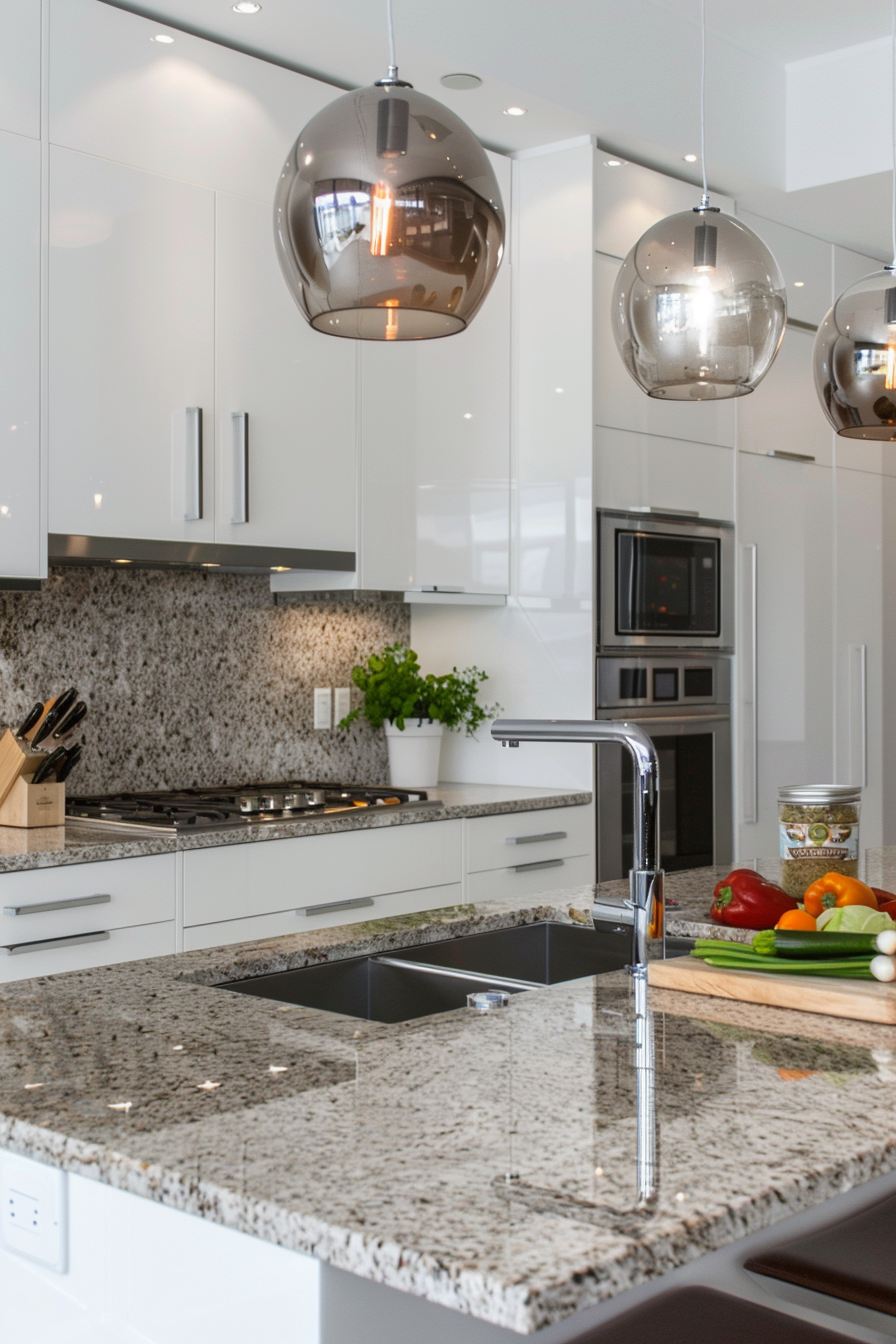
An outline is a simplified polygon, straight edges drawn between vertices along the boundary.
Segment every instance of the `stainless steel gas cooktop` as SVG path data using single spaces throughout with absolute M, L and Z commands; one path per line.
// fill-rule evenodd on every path
M 127 793 L 69 798 L 66 807 L 68 825 L 100 826 L 121 831 L 146 832 L 174 835 L 277 823 L 368 808 L 422 808 L 440 805 L 422 790 L 395 789 L 390 787 L 350 787 L 301 781 L 244 785 L 239 787 L 196 788 L 167 792 Z

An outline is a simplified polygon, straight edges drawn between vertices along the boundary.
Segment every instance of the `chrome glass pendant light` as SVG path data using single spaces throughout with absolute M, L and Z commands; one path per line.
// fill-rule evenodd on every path
M 612 319 L 617 348 L 630 375 L 648 396 L 670 400 L 706 400 L 750 394 L 772 366 L 786 326 L 786 297 L 783 277 L 769 248 L 743 222 L 709 204 L 705 154 L 705 2 L 701 3 L 701 157 L 703 169 L 703 195 L 699 207 L 665 218 L 644 233 L 626 257 L 619 272 L 612 302 Z
M 840 294 L 818 328 L 813 355 L 816 390 L 826 416 L 840 436 L 891 442 L 896 441 L 896 0 L 893 5 L 893 203 L 892 208 L 893 262 L 868 275 Z
M 388 77 L 334 100 L 305 126 L 286 160 L 275 198 L 275 241 L 282 273 L 301 311 L 316 330 L 335 336 L 374 340 L 417 340 L 457 334 L 475 317 L 496 276 L 503 253 L 505 218 L 498 185 L 485 151 L 467 125 L 450 110 L 397 77 L 391 0 L 387 0 L 390 48 Z

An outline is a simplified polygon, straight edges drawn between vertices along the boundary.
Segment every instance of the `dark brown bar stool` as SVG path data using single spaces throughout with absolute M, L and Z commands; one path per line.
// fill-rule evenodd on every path
M 660 1294 L 607 1323 L 577 1337 L 570 1344 L 665 1344 L 709 1344 L 713 1341 L 722 1341 L 726 1344 L 843 1344 L 844 1335 L 808 1323 L 798 1318 L 712 1289 L 700 1287 L 683 1287 Z
M 869 1208 L 831 1227 L 795 1240 L 752 1257 L 746 1264 L 746 1269 L 896 1316 L 896 1197 L 888 1196 Z

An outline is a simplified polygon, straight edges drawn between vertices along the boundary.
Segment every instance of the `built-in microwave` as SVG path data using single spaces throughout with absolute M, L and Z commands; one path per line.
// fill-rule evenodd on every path
M 672 648 L 732 651 L 734 643 L 734 532 L 732 523 L 656 512 L 597 510 L 597 648 L 599 652 L 623 649 L 658 650 Z

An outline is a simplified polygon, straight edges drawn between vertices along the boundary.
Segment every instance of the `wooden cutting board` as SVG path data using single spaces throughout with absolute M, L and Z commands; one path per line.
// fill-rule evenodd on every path
M 713 968 L 691 956 L 650 962 L 648 970 L 648 983 L 656 987 L 864 1021 L 896 1025 L 896 985 L 875 982 Z

